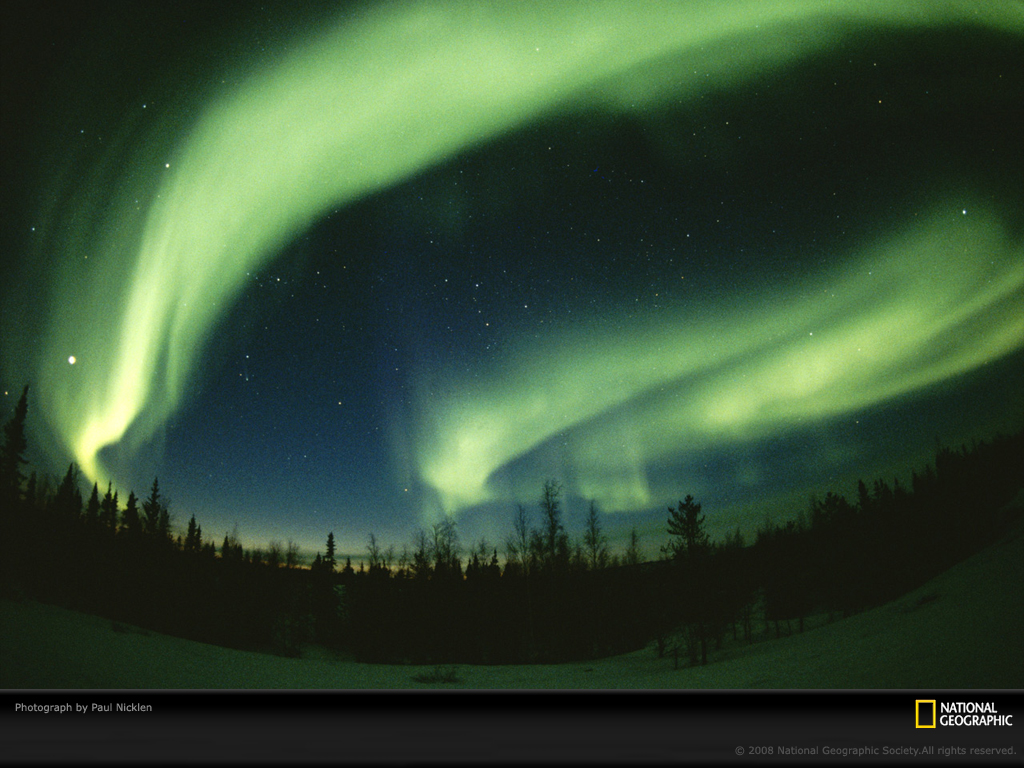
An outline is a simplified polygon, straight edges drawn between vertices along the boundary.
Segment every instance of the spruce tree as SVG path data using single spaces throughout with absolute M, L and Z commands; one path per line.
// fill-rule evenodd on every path
M 142 529 L 142 523 L 138 516 L 138 499 L 136 499 L 134 490 L 128 491 L 128 502 L 125 506 L 125 510 L 121 516 L 121 532 L 129 537 L 136 537 Z
M 93 489 L 86 507 L 85 516 L 85 523 L 91 528 L 97 526 L 99 521 L 99 516 L 101 505 L 98 493 L 98 484 L 94 482 Z
M 498 555 L 497 548 L 494 547 L 490 561 L 486 569 L 487 576 L 491 579 L 496 579 L 501 576 L 501 572 Z
M 143 509 L 144 513 L 143 524 L 145 532 L 150 535 L 155 536 L 160 534 L 162 505 L 160 501 L 160 495 L 158 483 L 158 479 L 154 478 L 150 495 L 143 503 Z
M 112 488 L 112 483 L 108 482 L 108 489 L 100 505 L 99 522 L 101 527 L 112 532 L 116 530 L 118 509 L 117 494 Z
M 131 538 L 137 537 L 141 530 L 141 521 L 139 515 L 138 502 L 133 491 L 131 491 L 126 506 L 121 518 L 121 532 Z
M 162 540 L 170 541 L 172 538 L 171 523 L 169 511 L 166 504 L 162 504 L 160 509 L 158 533 L 158 537 Z
M 327 539 L 326 548 L 326 556 L 323 560 L 323 563 L 329 572 L 333 573 L 336 565 L 335 554 L 335 541 L 333 532 L 330 532 Z
M 53 502 L 53 510 L 55 515 L 63 521 L 77 521 L 81 514 L 82 499 L 77 486 L 78 471 L 76 467 L 72 462 L 59 487 Z
M 187 530 L 184 546 L 185 551 L 190 552 L 196 552 L 200 549 L 201 541 L 194 513 L 190 519 Z
M 707 664 L 708 642 L 716 632 L 715 611 L 710 574 L 712 547 L 704 527 L 705 518 L 701 513 L 701 505 L 689 495 L 675 508 L 669 507 L 668 530 L 671 536 L 667 549 L 673 558 L 677 577 L 674 595 L 671 591 L 665 596 L 683 610 L 683 617 L 686 622 L 690 656 L 693 661 L 699 656 L 701 664 Z
M 668 545 L 669 551 L 675 559 L 695 556 L 707 550 L 710 545 L 708 537 L 704 527 L 705 518 L 701 513 L 701 505 L 695 501 L 691 495 L 687 495 L 685 499 L 679 503 L 677 508 L 669 507 L 668 530 L 671 538 Z

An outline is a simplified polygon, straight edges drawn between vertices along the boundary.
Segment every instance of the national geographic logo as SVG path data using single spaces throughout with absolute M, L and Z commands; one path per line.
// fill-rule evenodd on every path
M 1013 715 L 1000 715 L 992 702 L 966 702 L 962 701 L 942 702 L 935 700 L 916 700 L 915 728 L 935 728 L 939 726 L 963 727 L 992 726 L 1012 727 Z
M 936 728 L 936 700 L 916 700 L 916 728 Z

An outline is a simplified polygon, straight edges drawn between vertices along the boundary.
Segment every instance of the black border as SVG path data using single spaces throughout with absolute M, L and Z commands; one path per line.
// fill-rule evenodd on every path
M 187 762 L 283 764 L 439 764 L 462 763 L 513 764 L 542 762 L 601 764 L 780 764 L 1021 765 L 1024 761 L 1024 741 L 1017 735 L 1024 726 L 1024 698 L 1019 690 L 779 691 L 205 691 L 79 690 L 71 691 L 3 691 L 0 706 L 0 763 L 93 763 L 176 764 Z M 1012 716 L 1011 726 L 915 728 L 916 700 L 991 702 L 999 714 Z M 15 713 L 16 703 L 90 706 L 94 704 L 137 703 L 153 707 L 151 712 Z M 1011 755 L 971 756 L 970 747 L 1010 748 Z M 874 748 L 877 754 L 824 754 L 825 746 L 834 750 Z M 817 747 L 817 755 L 782 754 L 785 747 Z M 935 747 L 934 754 L 910 756 L 890 750 Z M 960 747 L 966 755 L 945 755 L 938 747 Z M 771 754 L 750 754 L 758 748 L 771 748 Z

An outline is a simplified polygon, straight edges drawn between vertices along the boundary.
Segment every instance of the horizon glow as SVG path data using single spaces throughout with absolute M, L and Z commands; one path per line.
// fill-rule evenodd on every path
M 1016 3 L 816 2 L 793 0 L 783 3 L 558 3 L 540 6 L 511 3 L 388 5 L 301 41 L 277 61 L 258 62 L 238 84 L 212 95 L 189 130 L 177 134 L 163 124 L 137 153 L 115 159 L 123 168 L 106 189 L 110 167 L 99 168 L 68 216 L 69 228 L 36 367 L 46 419 L 91 482 L 111 477 L 99 454 L 113 444 L 132 452 L 152 441 L 181 406 L 207 343 L 239 294 L 247 274 L 272 260 L 286 244 L 331 210 L 401 182 L 461 152 L 564 109 L 643 112 L 668 100 L 684 102 L 792 64 L 864 29 L 974 25 L 1020 32 L 1024 17 Z M 904 244 L 948 266 L 966 257 L 965 275 L 919 284 L 895 242 L 851 259 L 911 284 L 911 306 L 893 295 L 858 309 L 874 292 L 852 266 L 815 280 L 838 285 L 840 309 L 807 307 L 799 294 L 764 298 L 766 308 L 754 314 L 739 300 L 720 318 L 702 317 L 694 330 L 672 320 L 634 335 L 608 331 L 597 338 L 549 339 L 533 350 L 524 343 L 513 364 L 526 371 L 546 360 L 572 360 L 573 369 L 554 389 L 532 386 L 526 374 L 484 371 L 488 385 L 461 384 L 443 401 L 421 404 L 421 422 L 411 426 L 413 471 L 438 497 L 428 516 L 458 511 L 493 496 L 488 484 L 494 472 L 564 430 L 577 450 L 582 491 L 615 510 L 648 499 L 642 465 L 686 439 L 717 442 L 860 408 L 967 371 L 1021 346 L 1019 251 L 979 205 L 971 207 L 990 229 L 961 232 L 936 213 L 930 225 L 907 233 Z M 957 345 L 933 358 L 920 350 L 949 329 L 974 327 L 979 345 Z M 867 371 L 835 364 L 835 357 L 887 341 L 893 324 L 908 330 L 887 352 L 857 352 Z M 826 321 L 834 323 L 815 348 L 803 343 L 802 332 Z M 623 445 L 622 459 L 609 462 L 599 447 L 608 439 Z M 709 362 L 708 333 L 723 340 Z M 997 267 L 985 266 L 991 247 Z

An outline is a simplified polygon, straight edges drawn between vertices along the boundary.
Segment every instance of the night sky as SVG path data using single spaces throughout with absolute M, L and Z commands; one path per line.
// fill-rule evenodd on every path
M 616 548 L 635 525 L 650 557 L 665 540 L 666 507 L 689 493 L 702 502 L 714 538 L 739 525 L 749 539 L 768 514 L 777 521 L 804 511 L 811 493 L 852 492 L 857 478 L 902 477 L 931 459 L 938 441 L 953 445 L 1021 428 L 1024 418 L 1024 8 L 1017 2 L 857 2 L 319 4 L 10 2 L 3 6 L 2 392 L 7 413 L 28 383 L 32 467 L 59 477 L 74 460 L 87 478 L 144 496 L 156 474 L 179 527 L 193 514 L 217 544 L 234 526 L 246 547 L 293 539 L 311 556 L 333 530 L 341 552 L 361 556 L 369 533 L 400 550 L 420 528 L 453 514 L 465 548 L 485 537 L 500 548 L 517 502 L 534 511 L 546 478 L 562 483 L 569 534 L 578 535 L 592 499 Z

